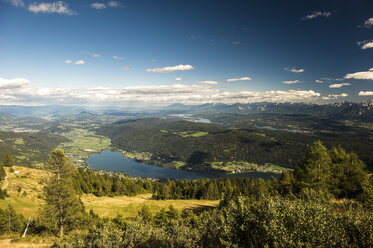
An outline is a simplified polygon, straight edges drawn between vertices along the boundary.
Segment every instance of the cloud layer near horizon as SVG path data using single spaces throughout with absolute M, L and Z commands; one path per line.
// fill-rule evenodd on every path
M 261 102 L 265 101 L 272 102 L 284 102 L 313 101 L 319 99 L 321 94 L 312 90 L 287 90 L 285 91 L 279 90 L 255 92 L 257 91 L 235 91 L 237 92 L 224 91 L 214 85 L 197 84 L 187 85 L 182 84 L 151 86 L 142 86 L 118 88 L 108 88 L 104 87 L 88 88 L 69 88 L 57 87 L 53 88 L 39 87 L 30 84 L 29 80 L 22 78 L 8 79 L 0 78 L 0 104 L 17 104 L 21 105 L 40 104 L 68 104 L 72 105 L 87 104 L 114 104 L 122 106 L 127 106 L 135 104 L 140 104 L 144 105 L 151 104 L 166 105 L 174 103 L 192 104 L 215 103 L 223 103 L 227 104 L 240 103 Z

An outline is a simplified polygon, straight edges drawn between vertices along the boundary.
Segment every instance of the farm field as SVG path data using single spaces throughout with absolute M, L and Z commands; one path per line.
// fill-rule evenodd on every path
M 77 165 L 82 165 L 87 157 L 94 153 L 99 153 L 110 148 L 111 143 L 109 138 L 103 136 L 97 135 L 92 131 L 89 131 L 85 129 L 73 129 L 72 131 L 60 134 L 71 141 L 63 143 L 57 148 L 64 150 L 65 154 L 70 157 L 73 163 Z

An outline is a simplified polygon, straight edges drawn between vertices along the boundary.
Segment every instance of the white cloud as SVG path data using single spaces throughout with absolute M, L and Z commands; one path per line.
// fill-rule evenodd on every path
M 119 7 L 120 5 L 120 3 L 116 1 L 109 1 L 108 4 L 109 7 Z
M 175 80 L 178 81 L 182 81 L 182 78 L 178 77 L 176 77 Z
M 372 18 L 368 18 L 364 23 L 364 26 L 367 28 L 369 28 L 373 26 L 373 16 Z
M 220 83 L 216 81 L 212 81 L 207 80 L 203 81 L 196 81 L 195 83 L 201 84 L 205 84 L 216 85 Z
M 3 89 L 0 92 L 0 104 L 18 104 L 23 105 L 32 103 L 37 104 L 71 104 L 75 105 L 84 104 L 102 104 L 119 106 L 132 104 L 154 104 L 162 105 L 173 103 L 195 104 L 212 103 L 224 103 L 228 104 L 239 103 L 260 102 L 264 101 L 275 102 L 314 101 L 320 98 L 320 94 L 311 90 L 263 91 L 264 92 L 248 91 L 227 92 L 213 85 L 203 85 L 199 84 L 187 85 L 180 84 L 153 86 L 142 86 L 118 88 L 107 88 L 103 87 L 89 88 L 67 88 L 59 87 L 51 88 L 39 87 L 35 85 L 29 85 L 28 79 L 0 79 L 0 85 Z
M 319 17 L 329 17 L 331 16 L 331 12 L 325 12 L 315 11 L 311 14 L 307 15 L 301 19 L 306 20 L 313 19 Z
M 25 5 L 24 1 L 22 0 L 5 0 L 5 2 L 7 2 L 16 7 L 24 7 Z
M 348 97 L 349 95 L 345 93 L 341 93 L 343 94 L 329 94 L 327 97 L 323 96 L 325 97 L 321 97 L 321 99 L 326 100 L 333 100 L 337 99 L 341 97 Z
M 102 55 L 98 54 L 95 53 L 91 55 L 95 58 L 98 58 Z
M 373 96 L 373 91 L 361 91 L 357 94 L 360 96 Z
M 364 49 L 373 48 L 373 40 L 363 40 L 365 41 L 357 42 L 358 46 L 361 46 L 361 49 L 366 50 Z
M 72 63 L 72 60 L 68 60 L 70 59 L 66 60 L 65 59 L 64 63 L 68 64 Z
M 110 7 L 115 8 L 120 6 L 120 3 L 116 1 L 109 1 L 107 4 L 107 5 L 104 3 L 100 3 L 96 2 L 91 4 L 91 7 L 95 9 L 107 9 L 105 8 Z
M 10 89 L 20 88 L 28 85 L 29 84 L 29 80 L 24 78 L 20 78 L 8 79 L 0 78 L 0 88 L 1 90 Z
M 105 9 L 106 7 L 107 6 L 103 3 L 99 3 L 95 2 L 96 3 L 92 3 L 91 6 L 92 8 L 99 9 Z
M 348 79 L 358 79 L 369 80 L 373 80 L 373 68 L 370 68 L 369 71 L 365 71 L 353 73 L 348 74 L 343 78 Z
M 69 10 L 68 4 L 62 1 L 57 1 L 59 2 L 47 3 L 43 2 L 41 3 L 37 3 L 35 2 L 29 5 L 28 10 L 35 13 L 36 14 L 40 12 L 49 14 L 50 13 L 54 13 L 70 15 L 76 15 L 76 12 L 70 9 Z
M 123 65 L 122 70 L 126 70 L 124 71 L 129 70 L 129 66 L 124 66 Z
M 181 71 L 190 70 L 194 69 L 194 67 L 190 65 L 178 65 L 176 66 L 171 66 L 160 68 L 146 69 L 147 72 L 167 73 L 173 72 L 176 71 Z
M 293 67 L 294 68 L 288 69 L 290 68 L 284 68 L 284 70 L 289 71 L 295 73 L 301 73 L 305 71 L 305 70 L 301 68 L 299 69 L 297 69 Z
M 301 82 L 298 80 L 293 80 L 291 81 L 282 81 L 283 84 L 296 84 Z
M 329 88 L 340 88 L 344 86 L 348 86 L 352 84 L 348 83 L 341 83 L 339 84 L 333 84 L 329 85 Z
M 316 83 L 323 83 L 323 81 L 321 80 L 315 80 Z
M 117 60 L 124 60 L 124 57 L 120 57 L 115 55 L 111 57 L 114 59 Z
M 249 77 L 240 77 L 236 78 L 232 78 L 225 80 L 228 82 L 234 82 L 238 81 L 253 80 Z
M 75 62 L 75 65 L 81 65 L 85 64 L 85 61 L 83 60 L 79 60 Z

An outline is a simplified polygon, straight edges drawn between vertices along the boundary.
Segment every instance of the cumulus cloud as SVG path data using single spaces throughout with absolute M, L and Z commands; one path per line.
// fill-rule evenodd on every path
M 98 58 L 102 55 L 94 53 L 92 55 L 94 58 Z
M 373 91 L 361 91 L 357 94 L 360 96 L 373 96 Z
M 7 2 L 16 7 L 24 7 L 25 5 L 24 1 L 22 0 L 5 0 L 5 2 Z
M 0 104 L 28 104 L 32 102 L 36 104 L 102 104 L 112 105 L 145 104 L 164 104 L 177 103 L 192 104 L 215 103 L 224 103 L 228 104 L 239 103 L 259 102 L 263 101 L 276 102 L 313 101 L 320 98 L 320 94 L 311 90 L 263 91 L 247 91 L 227 92 L 213 85 L 196 84 L 188 85 L 179 84 L 154 86 L 142 86 L 118 88 L 108 88 L 104 87 L 88 88 L 65 88 L 61 87 L 49 88 L 30 85 L 28 79 L 0 79 Z
M 72 63 L 72 60 L 68 60 L 70 59 L 66 60 L 65 59 L 64 63 L 68 64 Z
M 43 13 L 48 13 L 46 14 L 54 13 L 70 15 L 76 15 L 76 12 L 70 9 L 69 10 L 68 4 L 62 1 L 57 1 L 59 2 L 47 3 L 43 2 L 41 3 L 37 3 L 35 2 L 29 5 L 28 10 L 36 14 L 40 12 Z
M 343 78 L 348 79 L 358 79 L 369 80 L 373 80 L 373 68 L 370 68 L 369 71 L 365 71 L 353 73 L 350 73 L 344 76 L 346 77 Z
M 315 80 L 316 83 L 323 83 L 323 81 L 321 80 Z
M 368 18 L 364 23 L 364 26 L 367 28 L 369 28 L 373 26 L 373 16 L 372 18 Z
M 124 57 L 120 57 L 115 55 L 111 57 L 114 59 L 117 60 L 124 60 Z
M 302 18 L 304 20 L 308 20 L 313 19 L 319 17 L 329 17 L 331 16 L 331 12 L 326 12 L 314 11 L 314 12 Z
M 205 84 L 216 85 L 220 83 L 216 81 L 211 81 L 208 80 L 204 81 L 198 81 L 194 83 L 203 84 Z
M 249 77 L 240 77 L 236 78 L 232 78 L 225 80 L 228 82 L 234 82 L 238 81 L 253 80 Z
M 351 85 L 350 83 L 342 83 L 338 84 L 333 84 L 329 85 L 329 88 L 342 88 L 340 87 Z
M 175 80 L 178 81 L 182 81 L 182 78 L 178 77 L 176 77 Z
M 108 4 L 109 7 L 119 7 L 120 5 L 120 3 L 116 1 L 109 1 Z
M 301 82 L 298 80 L 293 80 L 291 81 L 282 81 L 283 84 L 296 84 Z
M 179 65 L 175 66 L 171 66 L 160 68 L 146 69 L 147 72 L 167 73 L 173 72 L 175 71 L 179 71 L 192 70 L 195 68 L 191 65 Z
M 92 3 L 91 6 L 92 8 L 99 9 L 105 9 L 106 7 L 107 6 L 103 3 L 99 3 L 95 2 L 96 3 Z
M 297 69 L 293 67 L 294 68 L 284 68 L 284 70 L 295 73 L 301 73 L 305 71 L 305 70 L 301 68 L 299 69 Z
M 81 65 L 85 64 L 85 61 L 83 60 L 79 60 L 75 62 L 75 65 Z
M 8 79 L 0 78 L 0 88 L 1 90 L 10 89 L 20 88 L 28 85 L 29 84 L 29 80 L 24 78 L 20 78 Z
M 91 8 L 98 9 L 106 9 L 108 7 L 115 8 L 120 6 L 120 3 L 116 1 L 110 1 L 106 4 L 104 3 L 100 3 L 96 2 L 91 4 Z
M 373 48 L 373 40 L 363 40 L 365 41 L 357 42 L 358 46 L 362 47 L 360 48 L 364 50 L 369 48 Z
M 333 100 L 337 99 L 341 97 L 348 97 L 349 95 L 345 93 L 341 93 L 343 94 L 330 94 L 327 96 L 321 97 L 321 99 L 326 100 Z

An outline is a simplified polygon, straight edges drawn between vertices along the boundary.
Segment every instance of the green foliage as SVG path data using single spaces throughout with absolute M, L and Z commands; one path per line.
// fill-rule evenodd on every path
M 31 165 L 34 164 L 47 162 L 49 157 L 49 153 L 55 148 L 62 142 L 67 141 L 64 137 L 46 132 L 26 133 L 21 132 L 17 133 L 13 132 L 6 132 L 0 131 L 0 140 L 4 141 L 0 143 L 0 151 L 13 154 L 15 158 L 17 164 L 27 164 Z M 23 144 L 16 144 L 13 142 L 17 140 L 23 140 Z M 3 165 L 6 166 L 5 162 Z
M 41 223 L 51 231 L 55 231 L 59 230 L 60 239 L 63 236 L 65 227 L 68 230 L 73 228 L 82 221 L 84 210 L 83 205 L 79 198 L 76 197 L 75 191 L 72 185 L 72 176 L 75 171 L 75 167 L 71 164 L 69 160 L 61 150 L 53 150 L 51 154 L 48 168 L 55 174 L 49 181 L 47 185 L 44 189 L 45 199 L 45 204 L 40 214 Z
M 25 225 L 25 220 L 22 214 L 17 214 L 14 209 L 11 205 L 8 205 L 8 208 L 4 210 L 0 208 L 0 234 L 16 232 L 16 233 L 20 233 L 23 229 Z
M 12 153 L 10 152 L 8 152 L 4 154 L 2 161 L 3 166 L 12 167 L 14 164 L 14 157 Z
M 146 223 L 150 222 L 152 219 L 152 214 L 149 207 L 147 205 L 143 205 L 141 209 L 139 210 L 138 215 L 141 219 L 142 220 Z
M 6 172 L 3 166 L 2 162 L 0 162 L 0 181 L 4 179 L 5 179 L 6 175 Z
M 88 194 L 91 193 L 95 194 L 97 196 L 116 196 L 120 195 L 135 196 L 139 194 L 147 193 L 150 191 L 147 189 L 152 189 L 152 182 L 148 180 L 144 179 L 134 179 L 121 176 L 117 175 L 110 175 L 107 173 L 102 174 L 88 170 L 84 169 L 79 169 L 73 176 L 73 184 L 75 189 L 79 194 L 84 193 Z

